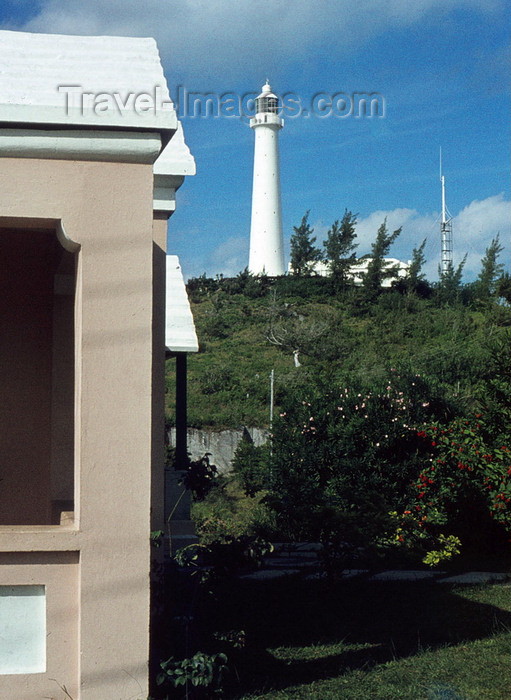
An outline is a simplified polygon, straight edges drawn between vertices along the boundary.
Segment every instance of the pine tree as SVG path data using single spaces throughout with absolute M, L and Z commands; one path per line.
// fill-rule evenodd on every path
M 511 304 L 511 276 L 508 272 L 504 272 L 501 276 L 497 282 L 496 289 L 496 294 L 500 297 L 506 300 L 508 304 Z
M 439 265 L 439 274 L 440 280 L 437 289 L 437 298 L 439 302 L 449 304 L 459 299 L 463 272 L 467 257 L 466 253 L 464 257 L 455 270 L 452 261 L 449 261 L 447 270 L 443 273 Z
M 290 237 L 291 248 L 290 255 L 291 267 L 294 275 L 299 276 L 305 276 L 310 275 L 314 267 L 314 263 L 322 259 L 321 250 L 314 246 L 317 237 L 312 236 L 314 229 L 309 226 L 308 219 L 310 211 L 307 211 L 303 217 L 299 227 L 293 227 L 295 233 Z
M 350 267 L 355 261 L 356 257 L 354 251 L 357 246 L 353 241 L 356 237 L 355 228 L 357 221 L 357 215 L 346 209 L 340 224 L 338 220 L 333 223 L 327 234 L 327 239 L 324 244 L 326 255 L 329 265 L 333 286 L 336 291 L 343 289 L 347 284 Z
M 502 274 L 504 268 L 503 264 L 497 262 L 499 255 L 504 249 L 499 240 L 499 233 L 497 235 L 486 249 L 485 254 L 481 262 L 482 267 L 478 277 L 474 285 L 475 295 L 478 299 L 487 300 L 496 294 L 497 290 L 497 283 L 499 278 Z
M 390 277 L 396 276 L 396 271 L 392 268 L 388 268 L 385 263 L 385 257 L 388 253 L 391 246 L 401 232 L 401 227 L 390 234 L 387 231 L 386 218 L 378 230 L 376 239 L 371 248 L 371 259 L 368 265 L 366 274 L 363 279 L 362 286 L 365 296 L 368 301 L 373 301 L 380 293 L 383 281 Z
M 422 272 L 422 268 L 426 261 L 424 250 L 426 243 L 426 239 L 424 239 L 420 246 L 412 250 L 412 260 L 406 277 L 404 281 L 406 290 L 411 293 L 417 294 L 421 296 L 427 296 L 431 288 L 425 278 L 425 274 Z

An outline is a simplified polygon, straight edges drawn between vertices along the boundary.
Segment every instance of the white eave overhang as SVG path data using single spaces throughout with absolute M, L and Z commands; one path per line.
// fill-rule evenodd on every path
M 153 169 L 154 179 L 153 210 L 161 215 L 169 217 L 175 210 L 175 192 L 182 184 L 185 176 L 195 175 L 196 171 L 195 161 L 185 142 L 182 126 L 178 121 L 176 133 L 164 149 L 154 164 Z
M 66 36 L 0 30 L 0 156 L 35 157 L 153 163 L 176 131 L 178 121 L 168 90 L 155 40 L 150 38 Z
M 166 314 L 165 343 L 167 352 L 171 354 L 178 353 L 198 352 L 199 348 L 194 322 L 178 256 L 168 255 L 166 259 Z

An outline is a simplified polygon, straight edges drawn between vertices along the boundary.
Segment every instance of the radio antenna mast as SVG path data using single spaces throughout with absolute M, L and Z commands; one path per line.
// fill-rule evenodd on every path
M 452 216 L 446 206 L 445 187 L 445 178 L 442 172 L 442 151 L 440 146 L 440 175 L 442 199 L 442 211 L 440 227 L 441 235 L 441 275 L 444 276 L 452 267 L 453 262 L 452 225 Z

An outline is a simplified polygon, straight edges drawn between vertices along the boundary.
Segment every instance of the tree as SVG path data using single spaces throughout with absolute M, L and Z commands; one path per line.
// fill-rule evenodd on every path
M 322 255 L 320 249 L 314 246 L 317 237 L 312 236 L 314 229 L 309 226 L 308 219 L 310 211 L 307 211 L 303 217 L 299 227 L 293 227 L 295 232 L 291 237 L 291 266 L 294 275 L 301 276 L 306 276 L 310 274 L 313 268 L 314 263 L 322 259 Z
M 395 373 L 379 380 L 360 381 L 350 373 L 333 383 L 323 376 L 289 391 L 282 402 L 280 415 L 274 420 L 271 462 L 271 486 L 267 501 L 276 514 L 278 531 L 294 539 L 313 539 L 342 535 L 345 547 L 369 545 L 382 538 L 389 512 L 403 510 L 410 496 L 411 485 L 422 467 L 422 459 L 417 453 L 418 438 L 415 427 L 444 409 L 445 403 L 428 381 L 413 374 Z
M 250 298 L 256 298 L 266 295 L 269 285 L 269 278 L 264 272 L 257 275 L 252 274 L 246 266 L 243 271 L 240 271 L 236 277 L 222 278 L 219 283 L 220 289 L 230 295 L 238 294 L 242 294 Z
M 363 279 L 362 286 L 365 296 L 368 301 L 373 301 L 380 293 L 382 284 L 385 279 L 396 276 L 396 270 L 387 266 L 385 262 L 385 257 L 388 253 L 391 246 L 401 232 L 401 227 L 390 234 L 387 231 L 386 218 L 378 230 L 376 239 L 371 248 L 371 258 L 367 268 L 367 271 Z
M 328 262 L 334 289 L 338 291 L 346 286 L 349 271 L 356 258 L 354 251 L 357 246 L 354 242 L 356 236 L 355 229 L 357 219 L 357 215 L 346 209 L 340 224 L 338 220 L 333 223 L 327 234 L 327 239 L 324 244 L 326 255 Z
M 407 276 L 410 291 L 416 291 L 420 282 L 424 280 L 425 276 L 421 271 L 423 266 L 426 261 L 424 253 L 425 243 L 426 245 L 426 239 L 424 239 L 419 247 L 420 248 L 414 248 L 412 252 L 412 259 Z
M 478 277 L 474 285 L 475 297 L 481 300 L 487 300 L 496 295 L 498 279 L 502 274 L 504 268 L 503 264 L 497 262 L 499 255 L 504 249 L 499 240 L 499 233 L 497 235 L 486 249 L 485 254 L 481 262 L 482 267 Z
M 235 451 L 231 464 L 231 469 L 233 473 L 238 475 L 246 495 L 253 497 L 262 490 L 268 487 L 268 483 L 270 475 L 269 470 L 269 463 L 270 451 L 268 443 L 258 446 L 255 445 L 247 430 L 244 428 L 244 434 Z
M 265 335 L 267 340 L 272 344 L 281 348 L 286 352 L 292 352 L 295 367 L 301 367 L 300 354 L 308 355 L 313 353 L 315 345 L 328 332 L 328 323 L 316 318 L 307 318 L 287 304 L 280 305 L 274 292 L 270 306 L 268 325 Z
M 507 301 L 507 303 L 511 304 L 511 276 L 508 272 L 504 272 L 497 282 L 497 295 Z
M 443 273 L 439 265 L 439 274 L 440 280 L 437 289 L 437 298 L 440 303 L 448 303 L 458 300 L 460 292 L 462 276 L 467 257 L 466 253 L 464 257 L 455 270 L 452 260 L 448 262 L 447 270 Z
M 423 266 L 426 261 L 424 251 L 426 240 L 425 238 L 420 246 L 412 250 L 412 259 L 406 277 L 398 279 L 392 283 L 392 287 L 403 294 L 407 293 L 416 295 L 423 298 L 428 298 L 431 294 L 431 287 L 424 275 L 421 271 Z

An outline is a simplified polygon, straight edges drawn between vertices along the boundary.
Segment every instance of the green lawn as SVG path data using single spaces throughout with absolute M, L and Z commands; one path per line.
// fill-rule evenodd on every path
M 454 587 L 431 583 L 371 583 L 367 581 L 348 581 L 332 585 L 318 581 L 308 582 L 293 578 L 266 582 L 237 581 L 220 589 L 215 605 L 202 612 L 207 615 L 207 627 L 218 630 L 245 630 L 247 642 L 244 650 L 227 652 L 233 665 L 226 698 L 274 698 L 281 699 L 316 698 L 320 700 L 343 698 L 356 700 L 405 698 L 412 700 L 507 699 L 511 697 L 511 586 L 505 584 L 476 587 Z
M 293 686 L 285 690 L 241 696 L 245 698 L 268 698 L 287 699 L 316 698 L 320 700 L 336 700 L 340 698 L 363 700 L 370 698 L 381 700 L 391 700 L 398 698 L 409 700 L 457 700 L 461 699 L 486 700 L 502 700 L 510 698 L 510 662 L 511 636 L 507 633 L 488 640 L 464 643 L 455 646 L 417 654 L 411 657 L 385 663 L 366 669 L 340 672 L 336 677 Z

